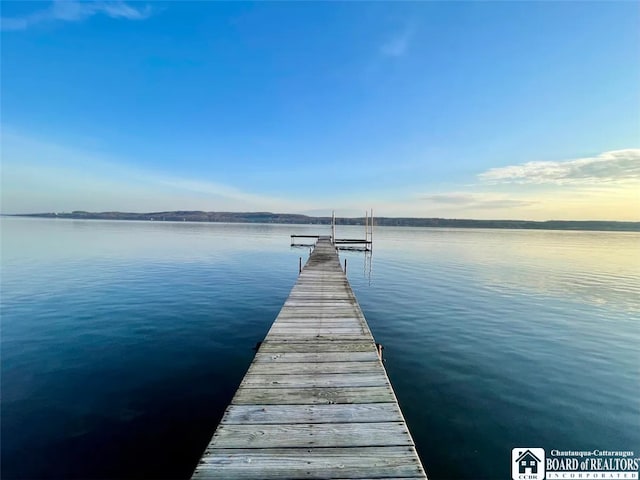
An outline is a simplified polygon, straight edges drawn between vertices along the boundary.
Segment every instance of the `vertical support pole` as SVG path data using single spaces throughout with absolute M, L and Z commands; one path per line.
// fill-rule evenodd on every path
M 371 209 L 370 229 L 370 248 L 372 251 L 373 241 L 373 226 L 374 222 L 373 209 Z
M 344 272 L 346 275 L 347 271 L 347 258 L 345 258 L 344 261 Z
M 365 242 L 368 240 L 369 229 L 368 224 L 368 211 L 365 211 L 365 219 L 364 223 L 365 229 Z M 365 248 L 366 248 L 366 244 L 365 243 Z
M 336 241 L 335 234 L 335 211 L 332 211 L 332 244 L 335 245 L 335 239 Z
M 301 273 L 302 269 L 302 257 L 299 257 L 299 274 Z

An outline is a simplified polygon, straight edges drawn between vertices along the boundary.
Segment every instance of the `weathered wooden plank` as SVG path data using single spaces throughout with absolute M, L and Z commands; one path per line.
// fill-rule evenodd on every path
M 316 336 L 339 336 L 346 335 L 367 338 L 366 332 L 364 331 L 362 327 L 310 327 L 299 327 L 295 325 L 290 326 L 284 325 L 280 325 L 269 330 L 270 335 L 281 335 L 293 337 L 298 335 L 303 336 L 307 336 L 311 335 Z
M 307 315 L 302 312 L 297 312 L 295 315 L 286 313 L 286 314 L 279 315 L 275 322 L 303 322 L 307 323 L 316 322 L 347 322 L 362 325 L 366 325 L 364 320 L 354 315 L 336 316 L 332 315 L 329 313 L 325 314 L 315 313 L 311 312 Z
M 282 329 L 289 328 L 350 328 L 352 329 L 357 328 L 362 329 L 366 327 L 360 322 L 354 319 L 342 320 L 334 320 L 326 319 L 328 320 L 306 319 L 279 319 L 277 325 L 272 326 L 272 330 L 278 328 Z
M 323 362 L 338 362 L 361 361 L 376 361 L 378 358 L 377 352 L 373 351 L 341 352 L 305 353 L 284 352 L 280 353 L 272 352 L 263 352 L 259 350 L 254 359 L 254 362 L 288 362 L 314 362 L 318 363 Z
M 305 308 L 292 308 L 287 310 L 283 310 L 280 316 L 275 320 L 276 322 L 280 319 L 293 318 L 305 319 L 331 320 L 329 319 L 342 320 L 344 319 L 349 320 L 358 320 L 359 316 L 352 309 L 334 310 L 326 309 L 322 310 L 315 308 L 303 309 Z
M 364 326 L 355 324 L 331 324 L 327 325 L 321 324 L 316 325 L 306 324 L 297 324 L 299 323 L 289 324 L 285 323 L 273 327 L 268 333 L 279 334 L 289 334 L 293 335 L 300 334 L 308 335 L 312 333 L 324 335 L 330 335 L 338 337 L 343 334 L 348 335 L 357 335 L 361 336 L 363 340 L 371 341 L 371 337 L 369 332 Z
M 290 308 L 296 306 L 320 305 L 322 308 L 339 307 L 352 307 L 355 311 L 356 307 L 354 303 L 354 299 L 348 298 L 337 298 L 334 296 L 318 296 L 314 297 L 302 296 L 290 296 L 287 300 L 286 306 Z
M 354 341 L 361 340 L 368 337 L 360 333 L 356 334 L 342 334 L 338 335 L 334 334 L 318 333 L 313 332 L 313 333 L 293 335 L 284 333 L 276 333 L 271 337 L 275 340 L 290 338 L 292 340 L 301 341 L 307 341 L 316 339 L 319 340 L 330 341 L 337 340 L 338 338 L 354 340 Z
M 394 403 L 361 404 L 309 405 L 231 405 L 225 413 L 222 422 L 226 424 L 286 424 L 299 423 L 303 424 L 320 423 L 345 423 L 352 422 L 356 423 L 371 422 L 401 422 L 402 418 L 398 406 Z
M 323 346 L 332 344 L 355 345 L 366 343 L 373 344 L 372 340 L 367 336 L 361 336 L 357 338 L 345 338 L 337 337 L 329 339 L 323 339 L 311 340 L 307 338 L 298 338 L 294 339 L 286 338 L 271 338 L 264 343 L 271 342 L 284 345 L 289 344 L 309 344 L 307 345 L 316 344 Z
M 231 478 L 246 479 L 302 479 L 306 478 L 321 479 L 344 478 L 342 479 L 425 478 L 415 453 L 408 447 L 370 447 L 368 448 L 330 449 L 324 448 L 302 449 L 277 449 L 257 450 L 212 449 L 203 459 L 198 471 L 199 475 L 194 477 L 200 479 L 213 479 Z
M 317 344 L 320 346 L 324 346 L 332 344 L 355 345 L 362 344 L 366 342 L 372 343 L 371 339 L 366 336 L 361 336 L 357 338 L 341 338 L 337 337 L 329 339 L 315 339 L 311 340 L 307 338 L 298 338 L 294 339 L 286 338 L 274 338 L 268 341 L 275 343 L 284 345 L 289 344 L 305 344 L 310 345 Z
M 329 300 L 325 301 L 317 300 L 307 300 L 301 301 L 293 300 L 289 301 L 289 300 L 284 303 L 285 307 L 308 308 L 322 308 L 327 309 L 346 310 L 357 311 L 356 307 L 352 303 L 351 301 L 341 301 Z
M 277 318 L 277 321 L 281 321 L 289 318 L 309 320 L 310 319 L 318 320 L 357 321 L 361 322 L 364 321 L 363 317 L 350 310 L 340 315 L 334 315 L 335 310 L 326 308 L 309 311 L 295 309 L 293 308 L 289 308 L 281 311 Z
M 329 318 L 358 317 L 359 313 L 354 307 L 345 307 L 341 308 L 335 307 L 330 308 L 326 307 L 321 309 L 316 305 L 309 305 L 305 306 L 291 306 L 283 307 L 282 314 L 283 316 L 293 312 L 295 315 L 310 316 L 318 316 L 321 318 Z
M 333 362 L 311 363 L 268 363 L 264 362 L 258 363 L 253 363 L 249 369 L 246 375 L 295 374 L 327 374 L 358 373 L 367 373 L 380 372 L 380 363 L 373 361 L 365 362 Z
M 307 323 L 308 324 L 292 323 L 279 323 L 270 329 L 269 333 L 281 332 L 295 334 L 298 332 L 303 333 L 322 331 L 335 334 L 363 333 L 369 333 L 365 329 L 363 325 L 355 323 L 339 323 L 327 324 L 319 323 L 315 325 Z
M 287 298 L 288 306 L 304 303 L 305 304 L 323 304 L 326 306 L 336 305 L 341 306 L 349 305 L 355 308 L 354 299 L 349 297 L 333 295 L 328 295 L 323 295 L 312 296 L 306 295 L 292 295 Z
M 380 371 L 372 373 L 360 373 L 296 374 L 271 374 L 267 375 L 259 374 L 249 374 L 245 376 L 242 385 L 251 388 L 295 388 L 318 387 L 353 387 L 384 386 L 389 384 L 386 375 Z
M 329 293 L 334 294 L 338 294 L 344 296 L 351 296 L 351 292 L 346 288 L 348 284 L 345 280 L 337 281 L 333 281 L 329 278 L 319 279 L 308 279 L 302 278 L 291 291 L 291 294 L 298 294 L 302 293 L 310 295 L 317 295 Z M 318 284 L 320 279 L 322 286 Z
M 274 404 L 286 405 L 297 404 L 344 404 L 367 403 L 381 403 L 396 402 L 395 397 L 388 386 L 380 387 L 358 387 L 324 388 L 251 388 L 240 386 L 233 399 L 232 404 L 244 405 L 251 404 L 255 405 Z
M 230 448 L 241 448 L 332 447 L 396 446 L 413 445 L 404 422 L 386 422 L 374 423 L 361 423 L 294 424 L 262 425 L 227 424 L 222 423 L 214 434 L 213 440 L 215 447 Z
M 351 292 L 348 291 L 346 285 L 335 285 L 333 288 L 320 291 L 317 290 L 312 293 L 307 290 L 293 290 L 287 299 L 294 299 L 298 296 L 300 300 L 305 300 L 314 301 L 315 299 L 327 297 L 336 297 L 338 302 L 347 301 L 355 304 L 357 303 L 356 299 Z M 330 298 L 326 299 L 330 301 Z
M 317 311 L 304 312 L 296 310 L 294 311 L 281 311 L 276 320 L 278 322 L 291 320 L 308 322 L 309 321 L 331 321 L 342 322 L 342 321 L 363 323 L 364 321 L 363 317 L 352 314 L 341 316 L 337 316 L 331 315 L 331 312 Z
M 307 304 L 303 305 L 292 306 L 288 305 L 282 312 L 283 317 L 293 312 L 294 314 L 306 317 L 313 315 L 326 319 L 333 318 L 360 317 L 359 312 L 354 308 L 350 306 L 337 307 L 335 306 L 328 306 L 322 307 L 317 304 Z
M 300 341 L 306 341 L 310 337 L 331 337 L 328 341 L 338 341 L 338 339 L 356 341 L 368 340 L 371 341 L 370 335 L 357 328 L 315 328 L 317 329 L 300 327 L 300 328 L 291 327 L 289 328 L 279 328 L 270 333 L 270 337 L 275 341 L 289 339 L 293 341 L 300 337 Z
M 303 339 L 311 337 L 322 337 L 339 338 L 357 340 L 365 339 L 369 338 L 366 332 L 356 329 L 319 329 L 301 329 L 289 328 L 291 329 L 282 328 L 269 333 L 271 337 L 276 340 L 280 338 L 289 338 L 293 340 L 299 337 Z
M 285 339 L 279 340 L 273 339 L 269 339 L 262 343 L 259 351 L 262 353 L 319 353 L 342 352 L 376 352 L 375 347 L 370 339 L 363 340 L 319 341 L 312 340 L 302 342 L 298 340 Z
M 368 337 L 362 334 L 354 334 L 348 335 L 344 334 L 338 335 L 319 334 L 302 335 L 302 334 L 295 337 L 290 337 L 285 334 L 275 334 L 271 337 L 276 340 L 283 340 L 287 338 L 297 341 L 310 341 L 314 340 L 325 341 L 338 341 L 339 339 L 346 340 L 352 340 L 354 341 L 361 340 Z
M 274 448 L 262 449 L 240 448 L 231 448 L 217 447 L 213 445 L 209 445 L 204 452 L 215 452 L 220 455 L 247 454 L 263 455 L 283 454 L 287 455 L 293 453 L 304 454 L 308 456 L 330 457 L 353 456 L 357 456 L 371 458 L 375 458 L 381 456 L 381 454 L 389 458 L 401 458 L 408 454 L 416 450 L 413 446 L 352 447 L 347 448 L 333 447 L 299 448 Z
M 334 337 L 338 338 L 341 337 L 345 338 L 366 339 L 370 338 L 367 334 L 367 332 L 363 332 L 361 328 L 350 328 L 346 327 L 342 328 L 338 327 L 334 328 L 306 328 L 302 327 L 298 328 L 294 327 L 282 327 L 273 330 L 270 335 L 274 337 L 288 337 L 293 339 L 296 336 L 306 337 L 311 336 Z

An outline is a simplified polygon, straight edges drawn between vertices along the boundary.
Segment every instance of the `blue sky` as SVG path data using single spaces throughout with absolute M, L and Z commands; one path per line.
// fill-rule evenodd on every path
M 640 8 L 638 2 L 262 2 L 2 2 L 2 59 L 2 213 L 85 210 L 154 211 L 184 209 L 282 212 L 359 215 L 372 206 L 378 215 L 471 218 L 640 220 Z

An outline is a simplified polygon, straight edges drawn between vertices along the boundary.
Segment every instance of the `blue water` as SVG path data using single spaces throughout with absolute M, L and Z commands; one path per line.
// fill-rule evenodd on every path
M 2 218 L 1 442 L 3 479 L 106 478 L 188 478 L 254 355 L 252 347 L 263 338 L 297 278 L 298 257 L 306 258 L 309 250 L 289 248 L 290 233 L 325 233 L 326 227 L 304 226 L 81 221 Z M 373 258 L 347 252 L 348 276 L 377 341 L 385 346 L 386 367 L 430 479 L 510 478 L 511 448 L 640 450 L 640 233 L 388 228 L 376 228 Z M 341 228 L 340 236 L 362 236 L 361 228 Z

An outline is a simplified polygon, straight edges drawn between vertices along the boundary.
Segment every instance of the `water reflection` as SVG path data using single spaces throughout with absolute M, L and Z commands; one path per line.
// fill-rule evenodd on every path
M 252 347 L 265 335 L 297 277 L 299 256 L 306 260 L 308 250 L 289 249 L 290 234 L 327 234 L 328 226 L 263 225 L 47 220 L 2 218 L 2 478 L 187 478 L 253 356 Z M 348 261 L 348 276 L 377 341 L 384 343 L 388 371 L 430 478 L 509 478 L 508 453 L 514 445 L 577 448 L 620 448 L 640 451 L 638 398 L 639 393 L 639 294 L 638 233 L 622 233 L 390 228 L 375 229 L 375 258 L 356 252 L 340 252 Z M 361 237 L 362 227 L 337 227 L 340 237 Z
M 282 246 L 287 244 L 290 234 L 317 231 L 317 227 L 294 225 L 201 223 L 185 222 L 154 222 L 13 218 L 4 217 L 0 220 L 3 228 L 2 245 L 3 255 L 8 262 L 29 258 L 45 261 L 54 261 L 83 256 L 121 258 L 155 258 L 162 254 L 173 260 L 206 259 L 212 255 L 223 256 L 230 253 L 281 251 Z M 42 250 L 42 230 L 46 228 L 47 248 Z
M 402 258 L 417 270 L 437 273 L 440 268 L 452 272 L 458 271 L 473 278 L 484 287 L 506 295 L 519 291 L 564 298 L 571 297 L 594 306 L 608 304 L 634 313 L 640 310 L 640 234 L 631 232 L 594 232 L 437 229 L 381 229 L 377 231 L 377 248 L 386 254 Z

